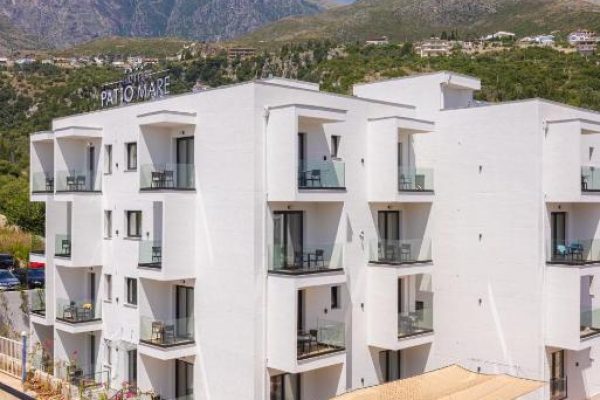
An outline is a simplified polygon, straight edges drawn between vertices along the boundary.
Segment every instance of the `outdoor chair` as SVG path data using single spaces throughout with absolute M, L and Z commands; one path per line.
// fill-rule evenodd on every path
M 171 170 L 165 170 L 164 173 L 164 187 L 171 188 L 175 187 L 174 186 L 174 172 Z
M 46 191 L 48 192 L 52 192 L 54 189 L 54 179 L 52 178 L 46 178 L 45 183 L 46 187 Z
M 411 245 L 408 243 L 404 243 L 400 245 L 400 260 L 403 261 L 410 261 L 411 259 Z
M 153 246 L 152 249 L 152 262 L 158 264 L 160 264 L 162 260 L 162 248 L 159 246 Z
M 76 178 L 76 190 L 82 191 L 86 189 L 86 177 L 83 175 L 78 175 Z
M 399 180 L 401 190 L 402 189 L 408 190 L 411 189 L 412 185 L 412 179 L 403 174 L 401 174 Z
M 163 343 L 167 344 L 171 344 L 175 342 L 175 329 L 174 325 L 165 325 L 164 328 L 164 336 Z
M 321 170 L 317 169 L 312 169 L 309 174 L 309 176 L 305 178 L 306 183 L 307 187 L 309 182 L 310 182 L 310 186 L 313 187 L 318 187 L 322 186 L 321 175 Z
M 70 255 L 71 251 L 71 244 L 69 239 L 63 239 L 61 243 L 62 256 L 63 255 Z
M 75 191 L 77 188 L 76 177 L 74 176 L 67 176 L 66 178 L 66 182 L 68 190 L 71 191 Z
M 163 173 L 158 171 L 154 171 L 152 172 L 151 173 L 151 188 L 158 188 L 163 187 Z
M 316 249 L 315 252 L 314 256 L 315 268 L 318 268 L 319 266 L 319 261 L 320 263 L 322 268 L 325 268 L 324 251 L 323 249 Z
M 314 329 L 310 329 L 309 332 L 310 337 L 309 346 L 309 353 L 312 349 L 312 346 L 314 342 L 314 344 L 316 349 L 318 350 L 318 330 Z

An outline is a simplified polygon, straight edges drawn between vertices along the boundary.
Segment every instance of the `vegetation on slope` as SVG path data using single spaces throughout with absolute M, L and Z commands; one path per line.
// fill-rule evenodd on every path
M 418 40 L 429 37 L 434 33 L 444 31 L 457 31 L 462 39 L 472 38 L 502 30 L 512 31 L 520 35 L 538 34 L 558 30 L 564 33 L 582 27 L 596 29 L 600 28 L 600 6 L 581 0 L 432 0 L 361 0 L 348 6 L 340 7 L 312 16 L 286 18 L 267 25 L 237 40 L 240 44 L 253 44 L 267 42 L 284 42 L 323 38 L 345 41 L 363 40 L 371 36 L 385 35 L 395 41 Z
M 566 54 L 543 48 L 519 49 L 471 56 L 459 54 L 443 58 L 421 59 L 414 55 L 410 44 L 398 46 L 366 47 L 355 44 L 339 46 L 327 41 L 310 41 L 305 43 L 286 45 L 272 53 L 264 53 L 248 60 L 229 60 L 224 56 L 194 59 L 157 66 L 171 69 L 173 93 L 189 91 L 199 81 L 213 87 L 273 75 L 321 83 L 323 90 L 349 94 L 354 83 L 440 70 L 450 70 L 482 77 L 484 89 L 477 95 L 480 100 L 501 101 L 537 97 L 542 97 L 600 111 L 600 56 L 586 58 L 576 54 Z M 66 70 L 46 65 L 34 64 L 26 67 L 0 71 L 0 213 L 5 214 L 11 223 L 37 233 L 43 233 L 43 210 L 41 205 L 28 203 L 28 136 L 31 132 L 49 129 L 52 118 L 97 109 L 99 105 L 98 90 L 103 83 L 113 81 L 122 75 L 119 71 L 110 68 L 90 67 Z

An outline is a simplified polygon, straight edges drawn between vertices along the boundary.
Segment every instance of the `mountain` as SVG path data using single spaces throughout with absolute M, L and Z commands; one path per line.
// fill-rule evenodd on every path
M 286 18 L 268 25 L 243 38 L 242 42 L 255 42 L 269 40 L 284 41 L 325 37 L 343 40 L 361 40 L 370 36 L 385 35 L 395 40 L 411 40 L 420 39 L 446 31 L 457 30 L 461 36 L 489 33 L 499 30 L 513 31 L 519 34 L 527 34 L 548 32 L 554 30 L 568 30 L 580 27 L 600 28 L 600 0 L 358 0 L 351 5 L 334 8 L 313 16 Z
M 38 47 L 39 44 L 36 39 L 27 35 L 21 30 L 14 27 L 7 18 L 0 14 L 0 55 L 8 54 L 17 49 L 28 49 Z
M 267 23 L 289 16 L 316 14 L 324 9 L 325 0 L 0 0 L 0 16 L 14 27 L 55 47 L 64 47 L 101 37 L 112 36 L 134 36 L 143 37 L 172 36 L 211 41 L 227 39 L 249 32 Z

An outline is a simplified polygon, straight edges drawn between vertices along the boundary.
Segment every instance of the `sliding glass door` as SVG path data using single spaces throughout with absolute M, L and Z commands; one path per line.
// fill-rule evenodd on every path
M 303 249 L 303 211 L 287 211 L 285 212 L 274 212 L 274 244 L 273 249 L 274 265 L 276 269 L 283 268 L 301 267 L 301 260 Z
M 179 400 L 189 400 L 193 399 L 193 383 L 194 379 L 193 374 L 193 364 L 178 359 L 176 362 L 175 387 L 176 397 Z
M 176 160 L 177 158 L 177 188 L 194 188 L 194 137 L 177 138 Z
M 194 314 L 194 291 L 192 287 L 176 286 L 176 319 L 177 317 L 176 326 L 176 336 L 179 338 L 194 338 L 194 322 L 193 318 Z

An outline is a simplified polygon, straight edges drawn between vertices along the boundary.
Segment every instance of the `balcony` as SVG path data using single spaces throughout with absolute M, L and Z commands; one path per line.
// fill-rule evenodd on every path
M 95 322 L 101 320 L 101 303 L 96 301 L 86 300 L 73 300 L 61 298 L 57 299 L 56 317 L 57 321 L 64 322 L 71 324 L 77 324 Z
M 300 249 L 296 250 L 280 245 L 271 245 L 269 248 L 269 272 L 275 274 L 300 275 L 342 270 L 343 266 L 343 244 L 325 244 L 323 245 L 312 245 L 304 246 Z
M 71 236 L 66 234 L 57 234 L 55 237 L 55 257 L 71 258 Z
M 551 264 L 574 265 L 572 266 L 600 263 L 600 240 L 594 239 L 589 239 L 585 240 L 574 240 L 567 242 L 562 242 L 555 244 L 553 249 L 548 252 L 547 264 Z
M 139 242 L 139 255 L 138 266 L 142 268 L 148 268 L 160 270 L 162 267 L 162 243 L 159 241 L 148 240 L 144 240 Z
M 45 317 L 46 313 L 46 306 L 45 289 L 33 289 L 28 291 L 29 305 L 29 309 L 30 313 L 41 317 Z
M 580 339 L 586 339 L 600 334 L 600 309 L 596 309 L 594 310 L 589 310 L 581 311 L 580 316 Z
M 306 359 L 343 351 L 345 350 L 345 327 L 343 323 L 339 322 L 317 319 L 316 324 L 305 331 L 298 332 L 297 341 L 297 359 L 302 361 Z
M 141 317 L 140 322 L 140 342 L 149 345 L 161 348 L 168 348 L 178 346 L 194 344 L 194 320 L 192 317 L 188 318 L 170 319 L 157 319 L 149 317 Z
M 581 169 L 581 192 L 600 192 L 600 167 L 592 166 L 583 166 Z
M 140 173 L 140 191 L 189 191 L 195 189 L 194 174 L 194 164 L 166 164 L 160 165 L 146 164 L 141 166 Z
M 31 184 L 31 190 L 33 194 L 43 194 L 54 193 L 54 177 L 50 174 L 40 172 L 38 173 L 32 173 Z
M 31 244 L 30 255 L 32 255 L 40 257 L 44 257 L 45 255 L 45 241 L 43 237 L 35 236 L 37 235 L 32 235 L 31 240 Z
M 396 265 L 407 264 L 432 263 L 431 244 L 430 239 L 408 239 L 406 240 L 375 240 L 370 243 L 370 247 L 369 259 L 371 264 L 391 264 Z
M 317 161 L 299 160 L 298 183 L 298 188 L 303 190 L 312 189 L 332 189 L 345 190 L 345 162 L 338 160 L 325 161 L 321 160 Z
M 86 170 L 71 170 L 67 171 L 56 171 L 56 193 L 101 193 L 102 179 L 96 179 L 96 174 Z
M 403 312 L 398 314 L 398 338 L 401 339 L 433 332 L 433 308 L 427 308 L 408 312 Z
M 398 190 L 401 192 L 418 192 L 433 193 L 434 189 L 433 182 L 433 169 L 408 167 L 399 167 L 398 172 Z

